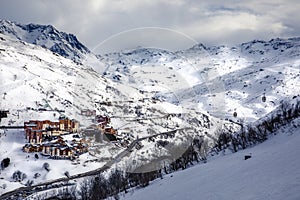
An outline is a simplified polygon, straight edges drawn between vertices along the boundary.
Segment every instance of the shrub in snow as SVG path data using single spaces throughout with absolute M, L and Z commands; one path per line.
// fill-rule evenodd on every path
M 157 144 L 160 146 L 164 147 L 168 145 L 170 143 L 167 141 L 166 141 L 161 140 L 157 141 Z
M 65 175 L 66 176 L 69 178 L 70 178 L 70 175 L 68 171 L 67 171 L 64 173 Z
M 2 160 L 1 163 L 1 169 L 3 169 L 7 167 L 8 167 L 8 166 L 10 163 L 10 159 L 8 158 L 6 158 Z
M 41 174 L 39 173 L 35 173 L 34 176 L 35 179 L 41 176 Z
M 25 185 L 28 186 L 32 186 L 34 182 L 33 180 L 28 180 Z
M 246 160 L 251 158 L 253 156 L 249 155 L 245 155 L 244 159 Z
M 233 115 L 235 117 L 237 117 L 237 112 L 234 112 Z
M 20 182 L 27 178 L 27 175 L 24 173 L 18 170 L 14 172 L 12 176 L 12 179 L 15 181 L 19 181 Z
M 50 167 L 49 163 L 45 162 L 43 165 L 43 167 L 46 171 L 50 171 Z

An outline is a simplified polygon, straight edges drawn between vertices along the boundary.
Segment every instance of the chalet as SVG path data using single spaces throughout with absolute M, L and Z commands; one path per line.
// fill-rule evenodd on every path
M 63 135 L 69 133 L 75 133 L 79 131 L 79 122 L 75 121 L 76 120 L 71 120 L 67 118 L 63 118 L 65 119 L 59 119 L 59 121 L 57 122 L 53 122 L 49 120 L 37 121 L 39 120 L 31 120 L 28 122 L 24 122 L 24 128 L 27 141 L 28 142 L 32 144 L 40 144 L 45 138 L 46 137 L 50 137 Z
M 27 153 L 40 152 L 42 149 L 43 148 L 39 145 L 26 144 L 23 148 L 23 151 Z
M 109 124 L 110 122 L 110 118 L 107 116 L 100 115 L 96 115 L 95 120 L 98 124 L 105 125 Z
M 79 122 L 75 120 L 70 120 L 67 118 L 65 119 L 60 119 L 59 122 L 59 129 L 62 131 L 67 131 L 73 133 L 74 133 L 78 132 L 79 128 Z
M 73 156 L 73 152 L 71 148 L 69 147 L 64 147 L 60 148 L 60 155 L 58 156 L 65 158 L 71 158 Z
M 81 115 L 89 117 L 94 116 L 96 116 L 96 110 L 83 109 L 82 111 L 81 109 Z
M 107 141 L 115 141 L 117 140 L 116 133 L 117 135 L 117 130 L 115 130 L 112 126 L 106 125 L 105 127 L 101 129 L 102 132 L 104 136 L 103 139 Z
M 42 155 L 49 156 L 51 157 L 49 158 L 60 159 L 70 159 L 74 156 L 74 152 L 72 148 L 67 145 L 62 145 L 62 146 L 58 144 L 52 143 L 50 144 L 48 144 L 42 145 Z
M 54 159 L 72 159 L 88 151 L 88 145 L 84 144 L 81 139 L 80 141 L 74 140 L 69 143 L 65 142 L 62 137 L 59 137 L 55 142 L 40 144 L 27 144 L 23 147 L 23 151 L 28 153 L 37 152 L 41 152 L 42 155 L 47 156 Z
M 118 132 L 114 129 L 113 128 L 112 126 L 107 126 L 109 125 L 105 126 L 103 130 L 104 132 L 104 134 L 113 134 L 113 135 L 117 133 Z
M 84 129 L 82 133 L 84 136 L 91 137 L 95 136 L 96 134 L 100 134 L 101 133 L 99 129 L 97 128 L 91 127 L 87 127 L 89 128 Z
M 42 154 L 45 155 L 50 155 L 52 151 L 51 150 L 51 144 L 44 144 L 42 147 Z
M 97 115 L 96 118 L 95 118 L 98 123 L 97 125 L 95 124 L 91 125 L 82 132 L 82 133 L 86 138 L 90 138 L 93 137 L 96 142 L 102 142 L 103 140 L 110 141 L 115 141 L 117 140 L 116 136 L 117 132 L 117 130 L 113 128 L 113 127 L 109 125 L 110 119 L 109 117 L 105 116 Z
M 73 141 L 72 145 L 75 155 L 78 155 L 88 152 L 88 148 L 87 144 L 80 142 L 76 142 L 78 141 L 74 142 Z
M 66 141 L 65 138 L 70 138 L 67 134 L 79 132 L 79 122 L 67 118 L 63 116 L 64 117 L 60 117 L 58 121 L 53 122 L 49 120 L 45 120 L 41 121 L 37 120 L 31 120 L 24 123 L 24 128 L 26 136 L 28 143 L 23 147 L 23 151 L 28 153 L 35 152 L 41 152 L 41 154 L 49 157 L 55 159 L 72 159 L 79 156 L 79 155 L 88 151 L 88 145 L 83 143 L 83 141 L 77 134 L 73 135 L 72 141 Z M 75 139 L 74 135 L 77 135 Z
M 67 146 L 62 146 L 64 147 L 59 146 L 55 146 L 53 147 L 52 148 L 50 153 L 50 157 L 54 159 L 72 159 L 74 157 L 74 153 L 72 149 L 73 148 L 71 148 Z

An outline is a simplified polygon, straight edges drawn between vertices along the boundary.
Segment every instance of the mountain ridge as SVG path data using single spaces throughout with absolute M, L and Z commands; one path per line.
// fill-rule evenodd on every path
M 12 22 L 7 20 L 0 20 L 0 33 L 10 36 L 22 41 L 41 46 L 50 50 L 64 57 L 69 58 L 73 60 L 78 62 L 82 59 L 84 54 L 88 54 L 92 52 L 79 41 L 75 35 L 66 33 L 58 30 L 53 26 L 51 25 L 42 25 L 30 23 L 31 24 L 24 25 L 16 22 Z

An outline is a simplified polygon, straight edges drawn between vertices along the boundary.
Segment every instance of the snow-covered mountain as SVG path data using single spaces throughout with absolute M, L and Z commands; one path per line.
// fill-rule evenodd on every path
M 168 99 L 172 102 L 177 102 L 192 107 L 196 107 L 200 110 L 207 111 L 214 116 L 225 119 L 233 118 L 233 113 L 237 112 L 239 118 L 245 120 L 253 121 L 263 116 L 275 108 L 285 98 L 300 94 L 300 76 L 300 61 L 299 57 L 300 51 L 300 38 L 281 39 L 277 38 L 269 41 L 264 41 L 256 40 L 233 47 L 221 46 L 211 47 L 207 47 L 202 44 L 197 44 L 189 49 L 176 52 L 172 52 L 158 49 L 146 49 L 140 48 L 129 51 L 125 51 L 99 56 L 100 60 L 106 63 L 106 67 L 105 76 L 115 81 L 130 85 L 138 85 L 141 89 L 165 92 L 158 94 L 162 99 Z M 264 95 L 268 101 L 264 102 L 261 99 Z M 153 85 L 161 85 L 159 89 Z
M 237 130 L 241 127 L 232 121 L 247 123 L 261 118 L 272 111 L 284 100 L 300 94 L 300 38 L 266 40 L 265 42 L 256 40 L 233 47 L 222 46 L 214 47 L 207 47 L 202 44 L 198 44 L 186 50 L 175 52 L 165 50 L 140 48 L 102 55 L 95 55 L 91 52 L 71 34 L 67 34 L 56 30 L 53 26 L 36 25 L 32 24 L 24 25 L 2 20 L 0 24 L 0 108 L 11 111 L 9 117 L 1 120 L 1 125 L 21 125 L 25 121 L 32 119 L 45 119 L 56 120 L 63 111 L 64 115 L 79 120 L 83 127 L 91 125 L 91 120 L 79 114 L 82 109 L 96 109 L 97 113 L 110 116 L 112 125 L 118 130 L 118 136 L 129 143 L 138 138 L 150 137 L 140 142 L 141 149 L 136 149 L 117 163 L 118 167 L 131 171 L 138 169 L 145 170 L 150 166 L 156 169 L 182 155 L 192 140 L 201 138 L 203 144 L 200 149 L 203 156 L 215 145 L 221 129 Z M 39 170 L 45 159 L 36 160 L 32 157 L 27 159 L 20 150 L 24 143 L 22 132 L 8 132 L 7 136 L 1 132 L 0 143 L 0 155 L 4 157 L 16 157 L 12 162 L 14 167 L 9 168 L 0 175 L 9 186 L 6 191 L 19 187 L 21 183 L 10 183 L 11 173 L 26 163 L 35 163 L 23 169 L 29 175 L 28 180 L 33 177 L 33 171 Z M 109 159 L 124 149 L 119 145 L 104 143 L 97 146 L 98 155 L 83 155 L 76 164 L 63 161 L 51 161 L 51 165 L 61 166 L 35 181 L 40 182 L 64 176 L 64 171 L 69 171 L 71 175 L 103 166 L 105 159 Z M 181 130 L 173 134 L 149 137 L 158 133 L 172 131 L 177 129 Z
M 0 73 L 1 79 L 1 85 L 0 89 L 2 97 L 1 104 L 1 109 L 9 109 L 13 112 L 19 110 L 21 114 L 30 108 L 44 108 L 48 110 L 65 110 L 66 115 L 75 118 L 81 109 L 94 109 L 94 98 L 98 98 L 99 101 L 118 99 L 123 95 L 116 87 L 115 83 L 103 78 L 93 70 L 81 64 L 76 63 L 69 59 L 63 57 L 37 45 L 34 45 L 0 34 L 1 38 L 0 43 L 0 63 L 1 69 Z M 22 124 L 22 120 L 28 120 L 29 116 L 20 116 L 18 121 Z M 109 86 L 111 90 L 106 89 Z
M 134 170 L 154 160 L 158 160 L 157 168 L 160 164 L 160 156 L 164 157 L 166 161 L 170 162 L 174 159 L 175 147 L 190 143 L 190 140 L 196 137 L 203 137 L 206 150 L 214 146 L 215 141 L 218 136 L 217 129 L 224 126 L 239 128 L 230 122 L 225 123 L 221 120 L 200 112 L 186 108 L 181 105 L 176 105 L 154 98 L 156 93 L 141 91 L 137 86 L 133 87 L 109 80 L 86 65 L 75 62 L 40 46 L 28 43 L 10 36 L 0 34 L 0 74 L 1 80 L 0 93 L 1 99 L 0 110 L 9 110 L 9 117 L 1 119 L 1 126 L 19 126 L 29 120 L 57 120 L 61 114 L 79 120 L 82 128 L 87 127 L 92 124 L 91 119 L 80 114 L 83 109 L 97 110 L 97 113 L 111 117 L 111 125 L 118 130 L 118 136 L 122 141 L 126 140 L 129 143 L 136 139 L 174 130 L 181 129 L 171 137 L 167 136 L 140 141 L 141 149 L 136 149 L 127 157 L 123 160 L 119 161 L 118 166 L 129 170 Z M 1 172 L 1 177 L 7 186 L 4 190 L 0 188 L 0 194 L 21 186 L 27 181 L 33 179 L 35 170 L 42 170 L 42 165 L 46 158 L 36 159 L 31 155 L 28 159 L 21 150 L 25 143 L 24 136 L 24 131 L 0 131 L 0 151 L 1 159 L 9 157 L 12 163 L 8 168 Z M 92 152 L 94 148 L 95 155 L 86 154 L 81 156 L 79 160 L 73 162 L 62 160 L 48 161 L 57 168 L 35 180 L 35 184 L 55 178 L 63 177 L 66 170 L 71 174 L 76 174 L 98 168 L 104 165 L 106 160 L 114 157 L 119 152 L 125 149 L 119 145 L 105 142 L 91 147 Z M 20 183 L 11 182 L 11 174 L 15 171 L 22 169 L 28 175 L 28 179 Z M 181 147 L 175 156 L 180 156 L 186 149 Z M 163 147 L 157 145 L 157 141 L 163 141 L 167 145 Z M 29 163 L 23 168 L 24 162 Z
M 86 54 L 91 54 L 90 50 L 86 47 L 80 42 L 78 40 L 75 35 L 59 31 L 51 25 L 47 25 L 29 24 L 25 25 L 18 23 L 5 20 L 0 20 L 0 33 L 7 35 L 25 42 L 38 45 L 48 49 L 55 53 L 56 53 L 64 57 L 69 58 L 75 61 L 79 62 L 83 59 Z

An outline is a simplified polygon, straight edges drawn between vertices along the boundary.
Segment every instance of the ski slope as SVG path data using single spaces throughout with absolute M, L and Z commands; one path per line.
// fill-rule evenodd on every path
M 163 180 L 156 180 L 147 187 L 142 189 L 137 189 L 132 193 L 129 192 L 123 199 L 130 200 L 140 200 L 165 199 L 180 200 L 184 199 L 229 200 L 235 199 L 252 200 L 300 200 L 300 195 L 299 191 L 300 187 L 300 146 L 300 131 L 299 127 L 300 123 L 300 119 L 293 120 L 293 125 L 281 128 L 276 134 L 263 143 L 248 149 L 233 154 L 223 155 L 210 158 L 206 164 L 200 164 L 186 170 L 164 176 Z M 252 158 L 244 161 L 244 156 L 251 154 Z

